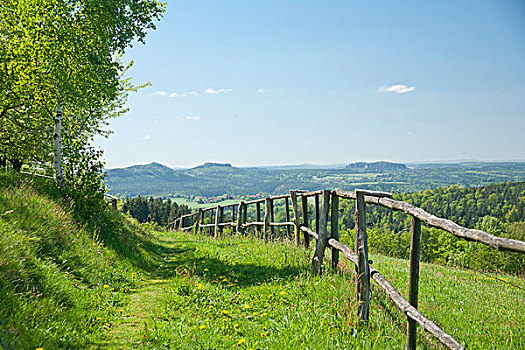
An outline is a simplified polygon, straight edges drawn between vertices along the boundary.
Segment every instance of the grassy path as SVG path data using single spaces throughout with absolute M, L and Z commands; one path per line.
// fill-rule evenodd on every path
M 325 273 L 322 277 L 309 276 L 310 253 L 285 242 L 266 242 L 246 237 L 228 238 L 217 240 L 206 237 L 174 232 L 158 233 L 152 248 L 156 257 L 155 264 L 141 286 L 130 295 L 122 317 L 93 347 L 99 349 L 300 349 L 405 349 L 404 327 L 405 318 L 374 288 L 371 304 L 370 326 L 363 328 L 356 320 L 357 305 L 354 298 L 353 266 L 343 265 L 344 274 Z M 512 289 L 509 284 L 468 271 L 430 264 L 422 264 L 420 309 L 469 348 L 524 348 L 525 296 L 520 289 Z M 406 261 L 374 255 L 375 265 L 406 295 L 408 273 Z M 420 333 L 418 344 L 419 349 L 442 348 L 434 339 Z M 523 279 L 507 276 L 513 284 L 525 287 Z M 449 302 L 465 295 L 470 297 L 460 304 Z
M 92 345 L 92 349 L 143 349 L 145 345 L 144 341 L 148 334 L 154 328 L 155 320 L 161 311 L 161 306 L 163 301 L 170 290 L 175 274 L 170 272 L 173 267 L 173 261 L 176 255 L 179 251 L 175 248 L 177 244 L 175 236 L 171 235 L 163 235 L 158 237 L 156 251 L 160 253 L 157 257 L 157 265 L 155 271 L 145 276 L 144 280 L 139 288 L 135 289 L 133 293 L 129 295 L 126 306 L 122 309 L 122 317 Z

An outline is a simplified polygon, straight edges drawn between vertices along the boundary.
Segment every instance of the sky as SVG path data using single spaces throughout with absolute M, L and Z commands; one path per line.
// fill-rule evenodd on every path
M 95 143 L 105 151 L 106 168 L 158 162 L 173 167 L 191 167 L 207 162 L 227 162 L 237 166 L 277 165 L 310 163 L 331 164 L 382 160 L 399 162 L 463 160 L 508 160 L 525 159 L 525 2 L 520 0 L 476 1 L 406 1 L 210 0 L 168 1 L 165 16 L 147 36 L 145 45 L 136 44 L 125 53 L 124 62 L 135 62 L 127 74 L 137 85 L 149 82 L 149 86 L 131 95 L 127 105 L 129 113 L 110 121 L 109 129 L 114 133 L 106 139 L 97 138 Z

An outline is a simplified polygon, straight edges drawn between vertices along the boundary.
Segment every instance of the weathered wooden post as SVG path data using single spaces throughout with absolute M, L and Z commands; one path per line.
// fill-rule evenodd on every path
M 243 206 L 244 202 L 240 201 L 238 205 L 237 216 L 237 225 L 236 230 L 239 234 L 243 232 L 243 228 L 242 226 L 243 222 L 242 218 L 243 218 L 242 214 Z
M 360 190 L 356 189 L 356 210 L 355 214 L 356 228 L 355 234 L 356 238 L 356 252 L 358 260 L 358 264 L 356 268 L 356 276 L 357 274 L 356 285 L 357 295 L 359 304 L 358 309 L 358 315 L 361 322 L 368 324 L 369 314 L 370 286 L 370 269 L 368 257 L 368 251 L 366 227 L 366 209 L 364 195 Z
M 196 217 L 195 224 L 194 233 L 197 234 L 200 232 L 200 228 L 199 226 L 202 214 L 202 209 L 199 208 Z
M 308 199 L 305 195 L 301 197 L 302 205 L 302 215 L 303 221 L 302 225 L 306 227 L 309 227 L 308 218 Z M 304 231 L 304 244 L 307 249 L 309 247 L 310 237 L 308 233 Z
M 268 239 L 270 231 L 270 227 L 271 213 L 270 215 L 271 207 L 271 202 L 270 198 L 265 198 L 265 211 L 264 216 L 263 235 L 264 239 Z
M 270 198 L 269 205 L 270 203 L 270 223 L 274 223 L 275 222 L 274 211 L 274 203 L 273 199 Z M 275 237 L 275 227 L 271 225 L 270 224 L 271 239 L 274 239 Z
M 261 222 L 261 204 L 262 203 L 258 202 L 256 204 L 256 222 Z M 256 225 L 256 230 L 259 235 L 261 233 L 261 229 L 260 225 Z
M 222 223 L 222 216 L 221 214 L 222 208 L 219 204 L 216 208 L 215 222 L 214 237 L 217 238 L 221 232 L 221 228 L 220 224 Z
M 421 220 L 412 216 L 411 240 L 410 251 L 409 289 L 409 296 L 408 301 L 416 310 L 418 306 L 418 292 L 419 272 L 420 254 Z M 417 323 L 407 315 L 407 341 L 406 350 L 416 350 L 417 332 Z
M 331 238 L 336 239 L 334 240 L 339 240 L 339 229 L 338 225 L 339 213 L 339 199 L 338 195 L 333 191 L 331 197 Z M 332 268 L 336 272 L 339 261 L 339 251 L 336 249 L 332 249 Z
M 294 240 L 296 245 L 300 245 L 300 230 L 299 215 L 297 201 L 297 191 L 291 190 L 290 193 L 290 198 L 292 203 L 293 219 L 292 218 L 294 225 Z
M 246 224 L 247 222 L 247 204 L 245 203 L 243 203 L 242 210 L 243 215 L 242 216 L 242 224 Z
M 204 225 L 204 217 L 205 215 L 203 209 L 199 208 L 200 215 L 199 213 L 200 219 L 200 223 L 198 233 L 201 233 L 202 229 L 202 227 L 200 226 Z
M 287 197 L 285 197 L 285 214 L 286 222 L 290 222 L 290 215 L 289 198 Z M 291 228 L 288 224 L 286 227 L 288 238 L 291 238 Z
M 322 205 L 320 218 L 319 223 L 319 227 L 318 238 L 315 251 L 314 256 L 312 260 L 312 273 L 316 275 L 320 274 L 324 257 L 326 246 L 329 239 L 329 234 L 327 228 L 329 209 L 330 194 L 330 190 L 322 190 Z
M 317 194 L 316 193 L 314 197 L 315 199 L 315 232 L 318 233 L 319 233 L 319 222 L 320 224 L 319 215 L 319 195 Z
M 184 222 L 184 218 L 185 217 L 181 216 L 179 223 L 178 231 L 182 231 L 183 226 Z

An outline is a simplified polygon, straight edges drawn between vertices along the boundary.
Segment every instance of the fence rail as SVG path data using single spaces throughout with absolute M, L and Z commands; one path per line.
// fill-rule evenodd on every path
M 290 238 L 292 227 L 295 244 L 300 245 L 302 232 L 304 246 L 308 249 L 311 236 L 316 240 L 315 250 L 311 266 L 313 274 L 321 274 L 326 247 L 331 248 L 333 269 L 338 266 L 340 252 L 356 265 L 356 292 L 358 300 L 358 314 L 361 322 L 368 325 L 370 292 L 370 280 L 372 279 L 407 317 L 407 349 L 415 349 L 416 345 L 418 324 L 450 349 L 463 349 L 462 345 L 416 309 L 418 305 L 418 297 L 421 227 L 422 223 L 444 230 L 460 238 L 481 243 L 498 250 L 525 253 L 525 242 L 498 237 L 482 231 L 465 228 L 449 220 L 437 217 L 408 203 L 392 199 L 392 193 L 357 189 L 354 191 L 336 190 L 304 191 L 291 190 L 289 194 L 269 197 L 250 201 L 201 209 L 194 213 L 181 216 L 168 226 L 172 229 L 200 232 L 205 228 L 213 229 L 214 238 L 220 237 L 224 226 L 234 227 L 238 233 L 243 233 L 245 228 L 252 226 L 266 239 L 275 237 L 274 227 L 285 227 Z M 369 264 L 368 253 L 366 211 L 366 203 L 381 206 L 410 215 L 412 219 L 409 267 L 409 293 L 407 302 L 388 280 Z M 340 199 L 355 200 L 356 233 L 354 250 L 339 241 L 338 219 Z M 275 222 L 274 211 L 274 201 L 285 199 L 286 222 Z M 314 210 L 315 228 L 309 228 L 308 197 L 314 197 Z M 256 204 L 255 221 L 247 222 L 247 206 Z M 224 208 L 231 208 L 231 221 L 224 223 Z M 210 224 L 204 224 L 205 213 L 209 211 Z M 261 218 L 261 206 L 264 202 L 264 216 Z M 301 210 L 302 221 L 300 220 L 299 209 Z M 330 221 L 330 232 L 327 228 Z M 290 216 L 290 200 L 292 216 Z M 184 221 L 189 221 L 187 227 Z

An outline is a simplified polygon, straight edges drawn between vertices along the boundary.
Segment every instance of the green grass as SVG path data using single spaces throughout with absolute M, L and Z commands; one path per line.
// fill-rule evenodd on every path
M 30 181 L 12 173 L 0 173 L 0 345 L 5 349 L 168 349 L 405 349 L 405 317 L 377 287 L 373 287 L 370 309 L 370 324 L 366 327 L 358 323 L 353 266 L 343 260 L 337 273 L 328 269 L 320 278 L 309 275 L 312 250 L 296 247 L 289 241 L 266 242 L 253 237 L 225 237 L 217 240 L 204 235 L 174 232 L 155 232 L 149 225 L 141 226 L 119 213 L 108 210 L 98 211 L 96 215 L 75 218 L 67 201 L 60 197 L 48 182 Z M 522 277 L 480 273 L 438 265 L 421 264 L 419 310 L 469 349 L 525 349 L 525 282 Z M 371 253 L 372 264 L 407 298 L 408 261 Z M 440 343 L 419 329 L 418 347 L 422 349 L 442 348 Z
M 254 238 L 228 238 L 220 240 L 180 233 L 166 233 L 162 237 L 175 253 L 166 256 L 165 265 L 172 272 L 164 288 L 164 295 L 149 322 L 151 329 L 141 331 L 144 346 L 156 349 L 228 348 L 255 349 L 326 349 L 363 348 L 401 349 L 405 347 L 405 318 L 378 288 L 374 288 L 370 311 L 370 325 L 366 328 L 357 323 L 353 267 L 343 262 L 344 273 L 327 273 L 321 278 L 308 275 L 311 253 L 286 242 L 266 243 Z M 466 347 L 472 349 L 501 348 L 524 348 L 525 296 L 523 279 L 511 276 L 482 275 L 463 270 L 427 264 L 423 264 L 421 269 L 420 310 Z M 374 265 L 407 297 L 408 261 L 373 255 Z M 439 342 L 420 330 L 419 345 L 422 349 L 440 347 Z M 503 278 L 520 288 L 515 287 L 494 277 Z

